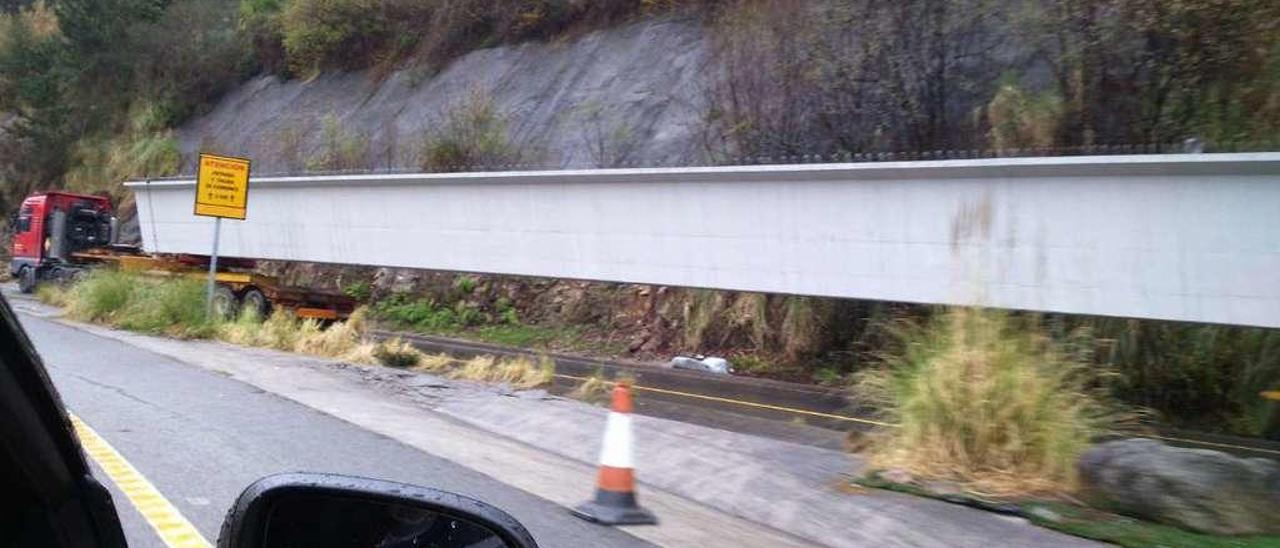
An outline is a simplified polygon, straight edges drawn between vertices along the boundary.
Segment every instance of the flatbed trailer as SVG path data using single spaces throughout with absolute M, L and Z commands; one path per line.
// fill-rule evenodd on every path
M 15 232 L 10 269 L 23 292 L 32 292 L 40 281 L 68 281 L 92 268 L 111 267 L 158 277 L 189 277 L 203 280 L 208 276 L 209 256 L 187 254 L 149 254 L 135 246 L 117 244 L 111 205 L 107 197 L 59 192 L 45 192 L 27 197 L 13 223 Z M 214 311 L 229 318 L 242 310 L 253 310 L 261 317 L 267 317 L 275 307 L 290 310 L 298 317 L 322 320 L 340 320 L 350 315 L 356 304 L 355 300 L 345 295 L 285 285 L 278 278 L 254 272 L 255 261 L 236 257 L 219 257 L 214 297 Z
M 339 320 L 348 317 L 356 305 L 355 300 L 345 295 L 285 285 L 276 277 L 245 270 L 252 267 L 253 262 L 228 258 L 219 258 L 219 269 L 215 274 L 215 311 L 224 316 L 232 316 L 240 310 L 252 310 L 260 317 L 266 317 L 276 307 L 288 309 L 299 318 L 323 320 Z M 96 249 L 74 254 L 81 264 L 109 264 L 121 270 L 157 277 L 185 277 L 202 280 L 208 279 L 208 257 L 193 255 L 151 255 L 140 252 L 128 253 L 120 250 Z

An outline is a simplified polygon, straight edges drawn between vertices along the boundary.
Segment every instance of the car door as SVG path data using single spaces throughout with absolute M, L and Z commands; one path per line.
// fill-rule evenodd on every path
M 0 297 L 0 546 L 64 547 L 79 546 L 122 547 L 126 545 L 121 526 L 109 493 L 92 475 L 80 446 L 74 435 L 67 413 L 40 360 L 6 300 Z

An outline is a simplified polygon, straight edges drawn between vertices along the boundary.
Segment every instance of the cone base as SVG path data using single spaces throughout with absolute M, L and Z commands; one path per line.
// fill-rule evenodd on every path
M 604 525 L 632 525 L 657 524 L 657 518 L 647 510 L 638 506 L 622 507 L 602 504 L 596 501 L 588 501 L 570 510 L 572 514 L 585 520 Z

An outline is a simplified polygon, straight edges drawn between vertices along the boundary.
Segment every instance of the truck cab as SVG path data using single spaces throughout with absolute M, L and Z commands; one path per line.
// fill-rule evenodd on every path
M 19 280 L 20 289 L 25 292 L 31 292 L 39 279 L 64 279 L 73 276 L 83 268 L 73 259 L 73 254 L 84 250 L 108 246 L 113 241 L 114 221 L 111 202 L 108 197 L 64 192 L 46 192 L 29 196 L 23 201 L 13 222 L 12 257 L 9 272 Z

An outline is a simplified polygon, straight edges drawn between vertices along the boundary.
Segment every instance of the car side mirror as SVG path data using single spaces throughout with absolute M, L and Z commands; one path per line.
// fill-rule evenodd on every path
M 250 485 L 239 497 L 223 522 L 218 541 L 219 548 L 265 548 L 347 546 L 388 548 L 413 547 L 536 548 L 536 542 L 519 522 L 498 508 L 458 494 L 406 484 L 356 477 L 326 474 L 293 473 L 268 476 Z

